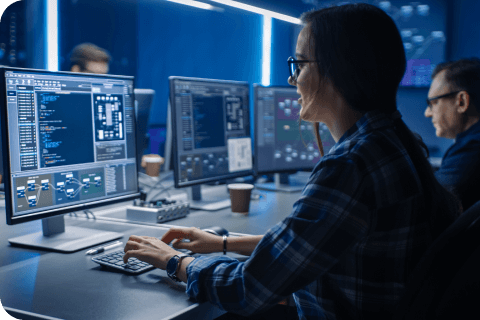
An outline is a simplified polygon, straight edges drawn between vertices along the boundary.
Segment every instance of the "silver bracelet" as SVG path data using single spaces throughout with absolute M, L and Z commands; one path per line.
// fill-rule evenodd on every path
M 226 255 L 227 249 L 227 236 L 225 235 L 223 235 L 223 254 Z

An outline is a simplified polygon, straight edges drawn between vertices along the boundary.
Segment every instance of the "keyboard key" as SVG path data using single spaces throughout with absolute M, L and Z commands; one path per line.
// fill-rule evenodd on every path
M 106 266 L 127 272 L 128 273 L 132 273 L 137 274 L 154 268 L 153 266 L 147 263 L 141 261 L 136 258 L 130 258 L 126 265 L 123 260 L 124 254 L 123 249 L 121 249 L 116 251 L 101 255 L 101 256 L 92 257 L 92 261 L 100 264 Z

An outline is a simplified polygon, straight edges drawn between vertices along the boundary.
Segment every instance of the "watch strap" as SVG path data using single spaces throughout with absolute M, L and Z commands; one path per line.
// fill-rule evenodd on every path
M 186 257 L 188 257 L 191 255 L 184 253 L 176 255 L 175 255 L 169 260 L 175 259 L 176 261 L 176 265 L 175 270 L 171 273 L 167 272 L 167 275 L 173 280 L 177 282 L 179 282 L 181 281 L 177 276 L 178 271 L 181 260 Z

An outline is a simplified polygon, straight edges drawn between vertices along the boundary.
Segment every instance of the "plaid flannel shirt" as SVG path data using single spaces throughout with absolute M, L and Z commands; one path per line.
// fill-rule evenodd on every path
M 365 114 L 335 145 L 316 165 L 307 184 L 289 216 L 267 231 L 248 260 L 244 263 L 225 256 L 196 258 L 187 268 L 187 295 L 199 301 L 209 301 L 222 309 L 247 316 L 255 312 L 263 311 L 293 294 L 300 319 L 384 319 L 390 317 L 412 270 L 432 240 L 422 189 L 416 170 L 404 147 L 395 133 L 392 120 L 385 114 L 375 111 Z

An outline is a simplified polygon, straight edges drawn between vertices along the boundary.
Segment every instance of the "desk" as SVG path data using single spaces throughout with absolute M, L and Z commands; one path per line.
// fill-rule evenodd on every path
M 214 226 L 222 226 L 230 232 L 245 234 L 254 234 L 258 235 L 263 234 L 269 229 L 289 215 L 292 211 L 294 202 L 299 199 L 300 193 L 288 193 L 265 191 L 259 191 L 262 197 L 258 200 L 252 200 L 250 204 L 250 211 L 248 215 L 233 214 L 230 208 L 214 211 L 210 211 L 190 210 L 190 214 L 186 217 L 181 219 L 169 221 L 164 224 L 155 224 L 169 226 L 173 225 L 190 227 L 193 226 L 203 228 Z M 125 203 L 112 205 L 108 207 L 103 207 L 92 211 L 98 220 L 127 221 L 125 205 L 132 203 L 130 201 Z M 228 196 L 225 185 L 215 186 L 216 187 L 205 188 L 207 192 L 212 192 Z M 80 216 L 86 216 L 81 213 Z M 146 223 L 146 225 L 156 225 L 150 224 Z
M 102 268 L 91 260 L 91 256 L 84 256 L 87 249 L 71 254 L 65 254 L 14 247 L 8 245 L 8 238 L 41 230 L 41 221 L 35 221 L 7 227 L 4 208 L 4 201 L 0 201 L 0 296 L 3 306 L 63 319 L 116 319 L 213 319 L 224 313 L 209 303 L 195 303 L 187 298 L 184 283 L 176 283 L 169 279 L 165 271 L 157 269 L 135 276 Z M 235 233 L 261 234 L 291 213 L 293 202 L 299 198 L 299 193 L 287 194 L 268 192 L 261 192 L 264 197 L 251 203 L 251 207 L 249 216 L 232 215 L 230 208 L 214 212 L 192 211 L 188 217 L 168 222 L 180 226 L 190 226 L 205 227 L 219 225 Z M 124 234 L 123 242 L 132 234 L 160 237 L 166 232 L 168 226 L 160 224 L 154 225 L 128 223 L 123 221 L 127 214 L 120 203 L 108 207 L 94 210 L 98 219 L 72 218 L 65 219 L 66 226 L 77 226 L 119 232 Z

